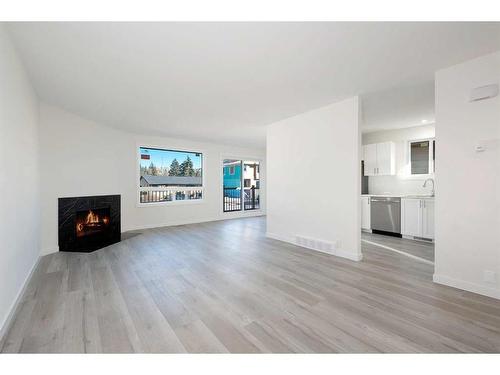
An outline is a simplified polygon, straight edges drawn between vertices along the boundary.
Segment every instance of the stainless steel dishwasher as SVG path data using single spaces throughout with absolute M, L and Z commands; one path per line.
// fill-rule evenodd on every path
M 384 232 L 388 234 L 392 234 L 401 235 L 401 198 L 395 197 L 371 197 L 370 201 L 371 205 L 371 227 L 373 232 Z

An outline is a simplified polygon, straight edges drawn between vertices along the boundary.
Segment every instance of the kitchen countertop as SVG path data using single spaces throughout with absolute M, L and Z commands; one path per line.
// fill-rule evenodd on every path
M 428 195 L 410 194 L 361 194 L 362 197 L 391 197 L 406 198 L 425 199 L 433 199 L 436 197 Z

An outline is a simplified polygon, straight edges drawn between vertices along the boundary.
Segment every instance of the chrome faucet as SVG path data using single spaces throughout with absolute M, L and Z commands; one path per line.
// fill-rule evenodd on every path
M 434 180 L 435 179 L 430 178 L 426 179 L 423 185 L 424 189 L 426 186 L 428 181 L 432 182 L 432 187 L 431 196 L 434 196 L 435 195 L 435 191 Z

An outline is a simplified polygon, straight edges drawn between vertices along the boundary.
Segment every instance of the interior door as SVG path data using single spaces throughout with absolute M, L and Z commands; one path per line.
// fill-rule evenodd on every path
M 377 162 L 377 146 L 378 145 L 374 144 L 363 145 L 364 157 L 364 175 L 367 176 L 373 176 L 376 174 Z

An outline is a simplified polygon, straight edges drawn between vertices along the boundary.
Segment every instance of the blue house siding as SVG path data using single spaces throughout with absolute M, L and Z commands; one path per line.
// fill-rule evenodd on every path
M 241 188 L 241 165 L 235 165 L 234 168 L 234 174 L 230 175 L 230 166 L 226 166 L 223 168 L 224 172 L 223 177 L 224 187 L 227 188 Z

